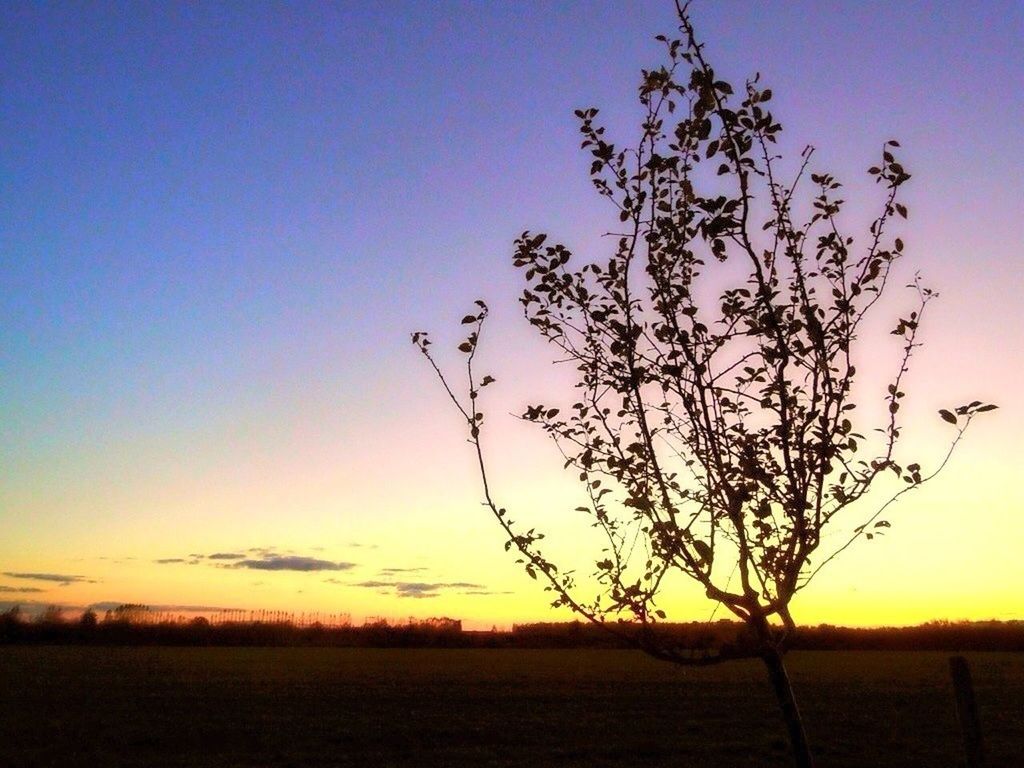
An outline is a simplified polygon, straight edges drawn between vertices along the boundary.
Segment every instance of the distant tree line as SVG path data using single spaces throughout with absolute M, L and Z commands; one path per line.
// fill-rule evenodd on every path
M 102 620 L 91 608 L 73 619 L 55 605 L 32 617 L 17 607 L 0 614 L 0 644 L 53 644 L 227 646 L 302 646 L 409 647 L 455 646 L 462 629 L 460 620 L 445 617 L 415 620 L 396 625 L 377 618 L 357 628 L 350 625 L 328 625 L 318 622 L 298 623 L 291 618 L 292 614 L 268 614 L 287 618 L 263 620 L 212 621 L 205 616 L 161 618 L 142 604 L 126 604 L 105 612 Z
M 788 641 L 792 650 L 992 651 L 1024 651 L 1024 621 L 997 621 L 963 622 L 935 621 L 915 626 L 901 627 L 847 627 L 824 624 L 799 628 Z M 655 628 L 661 642 L 671 645 L 681 652 L 691 651 L 697 653 L 712 651 L 728 656 L 746 657 L 757 642 L 744 623 L 724 619 L 716 622 L 662 623 Z M 629 643 L 612 636 L 590 623 L 573 622 L 518 625 L 513 628 L 511 644 L 520 647 L 630 647 Z M 624 625 L 625 632 L 640 631 L 640 626 Z
M 0 644 L 71 644 L 94 645 L 330 647 L 421 648 L 630 648 L 629 633 L 641 631 L 641 625 L 621 624 L 618 637 L 585 622 L 537 623 L 514 625 L 511 630 L 464 631 L 460 620 L 442 617 L 395 624 L 379 619 L 356 626 L 299 625 L 289 621 L 243 621 L 212 623 L 202 615 L 186 620 L 153 622 L 143 606 L 127 605 L 107 612 L 101 620 L 91 609 L 72 619 L 56 606 L 32 617 L 16 607 L 0 614 Z M 790 640 L 795 650 L 845 650 L 1024 651 L 1024 621 L 936 622 L 910 627 L 850 628 L 825 624 L 800 628 Z M 745 657 L 756 640 L 743 623 L 723 619 L 716 622 L 664 623 L 656 626 L 660 641 L 682 652 L 703 653 L 707 651 Z

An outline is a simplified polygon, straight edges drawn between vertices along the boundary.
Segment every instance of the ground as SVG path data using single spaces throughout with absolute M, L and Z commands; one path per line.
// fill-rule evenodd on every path
M 232 766 L 505 766 L 788 766 L 783 727 L 759 661 L 739 662 L 698 670 L 679 669 L 628 651 L 308 649 L 0 647 L 0 766 L 186 766 L 197 768 Z M 962 762 L 946 653 L 822 652 L 790 654 L 788 663 L 812 744 L 821 766 L 954 766 Z M 970 654 L 990 766 L 1015 766 L 1024 747 L 1024 654 Z

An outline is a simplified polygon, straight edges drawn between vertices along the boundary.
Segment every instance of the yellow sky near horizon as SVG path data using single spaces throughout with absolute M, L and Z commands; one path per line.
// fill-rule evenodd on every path
M 342 492 L 307 482 L 302 489 L 262 483 L 252 497 L 246 485 L 216 497 L 198 486 L 189 495 L 171 495 L 136 521 L 95 513 L 83 529 L 55 529 L 43 552 L 15 551 L 0 541 L 1 585 L 43 591 L 0 594 L 0 601 L 82 605 L 103 601 L 305 612 L 348 612 L 356 622 L 379 616 L 395 619 L 452 616 L 475 628 L 572 617 L 546 608 L 550 597 L 503 551 L 503 534 L 476 497 L 476 477 L 456 430 L 446 430 L 437 443 L 447 450 L 419 460 L 420 474 L 412 465 L 385 494 L 392 502 L 371 519 L 355 514 L 362 501 L 351 485 Z M 1010 479 L 1009 453 L 990 457 L 982 444 L 993 426 L 979 419 L 944 475 L 910 494 L 887 516 L 894 526 L 872 542 L 861 541 L 830 564 L 792 603 L 797 620 L 806 624 L 901 625 L 937 620 L 1022 619 L 1020 540 L 1024 540 L 1021 493 Z M 586 548 L 588 519 L 576 511 L 576 485 L 560 471 L 546 439 L 512 423 L 505 451 L 494 458 L 494 487 L 517 519 L 548 532 L 552 559 L 588 568 L 580 550 L 598 556 L 596 539 Z M 703 620 L 713 607 L 695 587 L 677 578 L 659 603 L 673 621 Z M 307 571 L 262 569 L 267 550 L 272 556 L 296 559 Z M 303 527 L 281 527 L 280 506 L 304 508 Z M 7 575 L 11 573 L 82 577 L 67 584 Z M 121 509 L 133 501 L 115 494 L 106 502 Z M 370 468 L 362 468 L 362 478 L 375 488 Z M 235 559 L 209 559 L 218 553 Z

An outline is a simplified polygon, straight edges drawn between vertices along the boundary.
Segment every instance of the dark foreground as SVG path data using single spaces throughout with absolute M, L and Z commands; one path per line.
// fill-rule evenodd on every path
M 630 651 L 564 650 L 383 650 L 379 649 L 0 647 L 0 766 L 313 766 L 788 766 L 783 728 L 759 662 L 739 662 L 698 670 L 677 669 Z M 962 762 L 946 653 L 803 652 L 790 655 L 789 665 L 820 766 L 955 766 Z M 1024 752 L 1024 654 L 969 654 L 991 766 L 1018 766 Z

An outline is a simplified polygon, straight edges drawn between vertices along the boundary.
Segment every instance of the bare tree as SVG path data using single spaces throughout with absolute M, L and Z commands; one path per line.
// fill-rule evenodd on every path
M 657 603 L 666 575 L 674 569 L 699 584 L 708 597 L 746 623 L 752 641 L 746 653 L 762 657 L 782 710 L 797 765 L 812 765 L 811 754 L 783 660 L 787 637 L 795 628 L 790 602 L 828 562 L 858 539 L 871 539 L 890 525 L 884 514 L 896 500 L 934 477 L 943 468 L 975 415 L 996 407 L 978 402 L 938 412 L 954 429 L 946 454 L 931 471 L 897 458 L 905 380 L 925 309 L 936 295 L 916 279 L 909 285 L 914 307 L 893 324 L 901 349 L 882 402 L 888 413 L 879 424 L 864 424 L 853 397 L 859 334 L 886 289 L 905 244 L 889 233 L 894 221 L 908 217 L 898 193 L 911 176 L 896 158 L 897 141 L 884 142 L 880 162 L 868 171 L 882 191 L 882 208 L 859 243 L 842 231 L 840 184 L 831 174 L 810 172 L 813 150 L 808 146 L 785 180 L 776 144 L 782 128 L 767 107 L 773 95 L 755 75 L 738 93 L 713 70 L 684 5 L 678 5 L 679 36 L 658 38 L 668 52 L 665 65 L 642 73 L 640 142 L 628 150 L 609 142 L 593 108 L 576 111 L 594 187 L 619 213 L 612 255 L 572 267 L 570 250 L 527 231 L 516 242 L 515 265 L 524 270 L 526 286 L 521 298 L 527 319 L 578 371 L 575 402 L 567 409 L 531 404 L 521 417 L 538 425 L 556 442 L 590 502 L 584 507 L 607 540 L 585 585 L 543 555 L 540 532 L 519 529 L 493 495 L 482 442 L 481 390 L 494 380 L 473 367 L 487 308 L 482 301 L 463 321 L 471 331 L 458 348 L 465 356 L 465 390 L 437 366 L 426 332 L 412 334 L 466 423 L 476 454 L 486 502 L 529 575 L 543 580 L 560 605 L 627 637 L 655 657 L 684 665 L 706 665 L 736 656 L 736 649 L 695 651 L 673 646 L 651 627 L 666 616 Z M 839 544 L 823 548 L 823 531 L 852 506 L 861 516 L 847 523 Z M 710 284 L 718 300 L 701 300 Z

